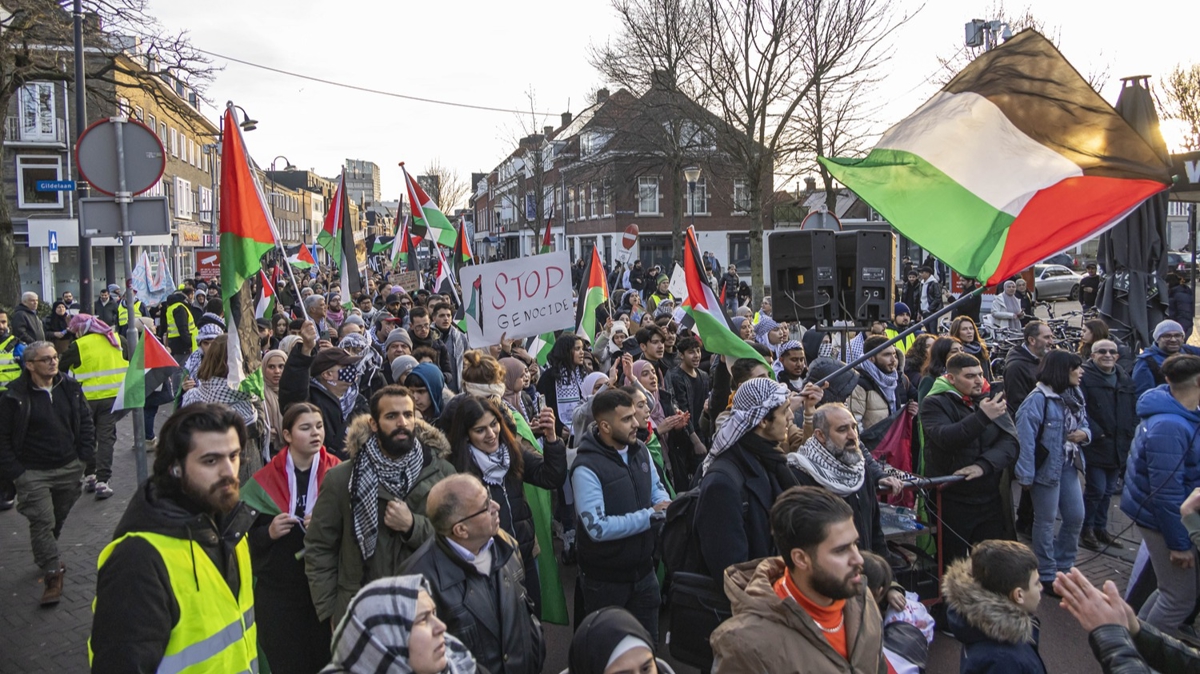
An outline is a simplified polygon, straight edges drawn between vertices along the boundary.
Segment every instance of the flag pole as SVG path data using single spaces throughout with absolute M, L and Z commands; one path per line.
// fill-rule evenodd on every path
M 286 249 L 283 245 L 280 237 L 277 231 L 273 216 L 267 211 L 267 219 L 269 224 L 276 248 L 281 254 L 283 263 L 286 268 L 288 276 L 293 285 L 294 291 L 303 316 L 306 321 L 311 320 L 307 313 L 304 303 L 300 297 L 300 287 L 297 283 L 290 263 L 288 262 Z M 302 242 L 302 246 L 307 245 Z

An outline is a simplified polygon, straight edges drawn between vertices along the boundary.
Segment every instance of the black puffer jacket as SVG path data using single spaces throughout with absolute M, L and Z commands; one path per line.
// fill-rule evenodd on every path
M 1093 439 L 1083 449 L 1087 465 L 1101 468 L 1114 469 L 1124 467 L 1139 420 L 1136 411 L 1137 395 L 1136 386 L 1129 375 L 1119 367 L 1115 367 L 1116 382 L 1112 385 L 1094 362 L 1086 361 L 1083 366 L 1084 372 L 1081 384 L 1085 396 L 1087 418 Z
M 448 631 L 462 641 L 476 658 L 480 670 L 495 674 L 536 674 L 541 671 L 545 655 L 542 628 L 523 585 L 525 572 L 513 539 L 502 531 L 492 538 L 492 573 L 486 578 L 450 548 L 443 536 L 438 535 L 425 542 L 404 564 L 403 574 L 422 574 L 430 583 L 439 618 L 446 623 Z
M 148 674 L 156 671 L 165 653 L 172 631 L 181 617 L 166 566 L 157 550 L 143 538 L 131 537 L 118 544 L 97 574 L 91 641 L 94 657 L 91 670 L 94 674 L 111 672 Z M 200 514 L 183 500 L 162 494 L 151 479 L 135 493 L 114 533 L 114 540 L 130 532 L 147 532 L 194 541 L 208 556 L 225 579 L 233 596 L 238 595 L 240 584 L 235 548 L 253 523 L 257 512 L 241 503 L 219 523 L 206 514 Z
M 1019 452 L 1019 445 L 1013 420 L 1006 413 L 993 421 L 977 406 L 982 397 L 974 399 L 969 408 L 962 397 L 955 389 L 943 390 L 936 385 L 920 404 L 920 420 L 924 431 L 925 447 L 926 475 L 930 477 L 949 475 L 964 467 L 976 465 L 983 469 L 983 475 L 975 480 L 947 485 L 942 490 L 946 496 L 966 503 L 985 504 L 999 497 L 1002 472 L 1014 465 Z
M 1037 384 L 1037 370 L 1041 362 L 1023 345 L 1008 352 L 1006 359 L 1003 380 L 1005 397 L 1009 413 L 1014 419 L 1021 404 Z
M 343 461 L 349 459 L 349 454 L 345 451 L 346 432 L 355 416 L 370 413 L 367 399 L 360 393 L 357 398 L 354 409 L 348 418 L 343 416 L 340 401 L 322 386 L 313 382 L 310 373 L 313 355 L 303 355 L 303 344 L 299 343 L 294 346 L 286 362 L 279 386 L 279 404 L 281 412 L 285 412 L 291 404 L 299 402 L 309 402 L 317 406 L 321 411 L 325 429 L 325 448 Z
M 1089 640 L 1094 656 L 1105 674 L 1153 674 L 1157 672 L 1169 672 L 1173 674 L 1200 674 L 1200 652 L 1175 638 L 1163 634 L 1153 627 L 1142 621 L 1137 637 L 1133 637 L 1123 625 L 1103 625 L 1093 630 L 1089 635 Z

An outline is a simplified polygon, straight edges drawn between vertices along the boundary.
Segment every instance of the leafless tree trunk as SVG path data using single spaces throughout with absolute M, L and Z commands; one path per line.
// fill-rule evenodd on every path
M 1162 86 L 1163 99 L 1159 105 L 1166 119 L 1180 121 L 1184 127 L 1182 137 L 1178 139 L 1182 144 L 1181 151 L 1200 151 L 1200 64 L 1192 64 L 1187 67 L 1179 65 L 1166 77 Z

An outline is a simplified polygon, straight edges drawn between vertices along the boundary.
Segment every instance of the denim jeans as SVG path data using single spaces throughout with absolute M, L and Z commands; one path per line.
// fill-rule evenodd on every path
M 1066 464 L 1063 469 L 1059 484 L 1055 486 L 1034 484 L 1030 491 L 1034 511 L 1033 532 L 1033 550 L 1038 559 L 1039 578 L 1043 581 L 1054 581 L 1056 571 L 1067 572 L 1075 563 L 1079 536 L 1083 525 L 1084 509 L 1079 473 L 1072 465 Z M 1062 522 L 1056 537 L 1054 530 L 1056 520 L 1061 517 Z
M 1084 510 L 1083 529 L 1107 529 L 1108 517 L 1112 497 L 1115 493 L 1119 475 L 1119 468 L 1112 468 L 1094 467 L 1089 464 L 1086 468 L 1086 484 L 1084 494 Z

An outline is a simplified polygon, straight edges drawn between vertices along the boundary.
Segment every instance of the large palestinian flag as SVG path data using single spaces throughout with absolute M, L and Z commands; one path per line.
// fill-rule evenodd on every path
M 295 491 L 295 475 L 289 451 L 281 451 L 266 466 L 258 470 L 241 489 L 240 499 L 262 514 L 273 517 L 283 512 L 295 513 L 288 509 L 295 509 L 296 505 L 292 495 Z M 322 449 L 314 460 L 309 472 L 310 484 L 306 496 L 306 512 L 311 512 L 327 471 L 339 463 L 339 459 Z
M 430 237 L 439 245 L 449 248 L 454 246 L 456 233 L 448 219 L 416 181 L 409 176 L 402 161 L 400 165 L 405 178 L 407 193 L 412 214 L 411 230 L 416 243 L 420 243 L 425 239 Z
M 113 412 L 144 407 L 147 393 L 155 390 L 172 377 L 179 368 L 178 364 L 167 350 L 150 331 L 140 331 L 138 341 L 125 377 L 122 381 L 116 399 L 113 404 Z
M 972 62 L 939 93 L 885 133 L 866 159 L 819 159 L 835 178 L 859 195 L 901 232 L 963 275 L 993 284 L 1118 222 L 1146 198 L 1170 186 L 1169 169 L 1146 142 L 1099 96 L 1046 38 L 1029 29 Z
M 600 260 L 597 247 L 593 247 L 591 258 L 583 273 L 576 297 L 576 334 L 587 339 L 590 343 L 595 344 L 597 334 L 596 311 L 603 304 L 608 301 L 609 293 L 605 271 Z
M 687 297 L 683 299 L 683 310 L 694 322 L 694 328 L 701 339 L 707 351 L 725 356 L 729 363 L 741 358 L 753 358 L 763 363 L 769 373 L 773 373 L 772 365 L 760 353 L 733 331 L 729 320 L 711 288 L 705 281 L 706 275 L 693 228 L 689 227 L 685 235 L 684 267 L 687 289 Z

